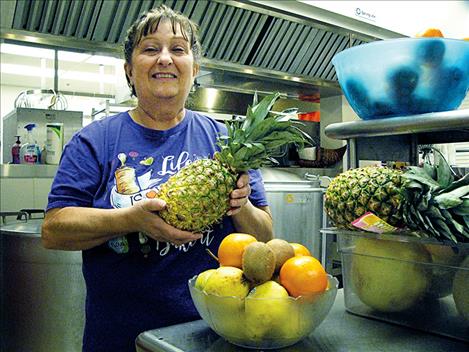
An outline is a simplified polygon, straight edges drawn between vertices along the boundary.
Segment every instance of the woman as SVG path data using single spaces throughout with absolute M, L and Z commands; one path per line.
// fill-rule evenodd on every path
M 129 29 L 125 43 L 125 70 L 127 79 L 133 93 L 138 99 L 138 105 L 135 109 L 90 124 L 77 133 L 66 146 L 51 190 L 42 232 L 43 243 L 46 248 L 83 251 L 83 271 L 87 287 L 86 316 L 83 351 L 134 351 L 134 339 L 143 331 L 199 318 L 190 298 L 186 281 L 193 276 L 218 264 L 206 254 L 206 247 L 215 253 L 223 237 L 232 232 L 247 232 L 266 242 L 272 237 L 272 222 L 259 171 L 253 171 L 240 176 L 235 190 L 231 193 L 230 210 L 220 223 L 200 233 L 193 233 L 176 229 L 163 221 L 157 213 L 165 207 L 164 201 L 154 198 L 159 186 L 180 168 L 194 160 L 212 155 L 217 150 L 216 137 L 219 132 L 226 133 L 223 125 L 206 116 L 183 109 L 199 65 L 201 51 L 195 26 L 190 20 L 162 5 L 140 17 Z

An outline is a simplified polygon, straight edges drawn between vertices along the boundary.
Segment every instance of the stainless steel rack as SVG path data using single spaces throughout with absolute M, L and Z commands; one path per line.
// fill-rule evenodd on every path
M 325 134 L 331 138 L 347 140 L 348 148 L 347 169 L 358 167 L 358 160 L 365 160 L 407 161 L 416 166 L 418 160 L 418 145 L 429 144 L 462 142 L 469 141 L 469 109 L 442 112 L 363 121 L 365 120 L 331 124 L 325 128 Z
M 417 165 L 419 158 L 418 145 L 431 144 L 465 142 L 469 141 L 469 109 L 451 111 L 371 120 L 360 120 L 349 122 L 329 124 L 325 129 L 325 135 L 331 138 L 346 140 L 348 145 L 347 154 L 346 169 L 357 168 L 360 160 L 375 160 L 408 162 L 413 165 Z M 323 261 L 326 265 L 326 271 L 336 275 L 340 275 L 340 263 L 334 254 L 336 243 L 336 236 L 322 232 L 322 243 Z M 323 224 L 325 228 L 329 224 Z

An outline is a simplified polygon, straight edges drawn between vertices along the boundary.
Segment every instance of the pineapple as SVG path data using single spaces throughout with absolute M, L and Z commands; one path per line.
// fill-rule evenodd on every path
M 394 226 L 401 227 L 405 226 L 431 237 L 455 241 L 469 242 L 469 173 L 457 181 L 452 174 L 450 166 L 439 152 L 434 148 L 435 166 L 426 159 L 423 167 L 410 167 L 404 171 L 373 167 L 368 167 L 349 170 L 335 177 L 327 189 L 325 199 L 325 209 L 336 227 L 357 230 L 350 223 L 367 212 L 372 212 L 383 220 Z
M 274 162 L 271 156 L 279 147 L 291 143 L 295 143 L 301 147 L 310 137 L 298 128 L 298 122 L 285 120 L 283 114 L 273 114 L 269 113 L 273 105 L 281 94 L 275 93 L 264 98 L 261 102 L 257 103 L 257 94 L 255 97 L 253 106 L 248 108 L 246 119 L 230 123 L 226 123 L 228 132 L 226 136 L 219 136 L 217 143 L 221 149 L 210 159 L 200 159 L 184 167 L 160 187 L 159 198 L 163 199 L 168 206 L 158 213 L 166 222 L 179 229 L 198 232 L 217 222 L 229 209 L 229 195 L 235 188 L 239 174 Z
M 391 225 L 399 227 L 403 225 L 402 215 L 404 195 L 403 189 L 404 181 L 401 171 L 386 168 L 370 167 L 352 169 L 339 175 L 332 180 L 326 192 L 325 204 L 327 212 L 331 219 L 337 227 L 346 228 L 356 230 L 351 224 L 351 222 L 370 211 Z

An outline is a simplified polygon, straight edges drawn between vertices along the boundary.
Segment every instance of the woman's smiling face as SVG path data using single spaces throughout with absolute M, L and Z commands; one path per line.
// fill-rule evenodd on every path
M 193 83 L 194 78 L 198 71 L 199 65 L 195 64 L 193 54 L 189 43 L 182 34 L 180 26 L 176 24 L 174 34 L 172 23 L 167 20 L 161 20 L 156 31 L 145 36 L 135 48 L 132 54 L 132 60 L 130 64 L 125 63 L 125 70 L 137 94 L 139 100 L 169 99 L 174 98 L 184 104 Z

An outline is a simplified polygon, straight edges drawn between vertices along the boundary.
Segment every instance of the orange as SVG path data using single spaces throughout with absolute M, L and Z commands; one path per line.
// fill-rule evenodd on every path
M 294 297 L 311 295 L 312 294 L 320 293 L 326 290 L 328 285 L 328 279 L 325 270 L 317 259 L 311 256 L 295 256 L 286 261 L 281 268 L 280 273 L 280 284 L 285 287 L 290 295 Z
M 225 237 L 220 244 L 218 251 L 218 258 L 220 266 L 231 266 L 236 267 L 242 269 L 242 256 L 244 252 L 245 247 L 249 244 L 258 240 L 252 235 L 241 233 L 232 233 Z
M 311 256 L 311 254 L 307 247 L 303 246 L 302 244 L 296 243 L 290 243 L 294 250 L 295 256 Z
M 436 28 L 429 28 L 424 31 L 417 34 L 416 37 L 444 37 L 443 34 L 440 29 Z

